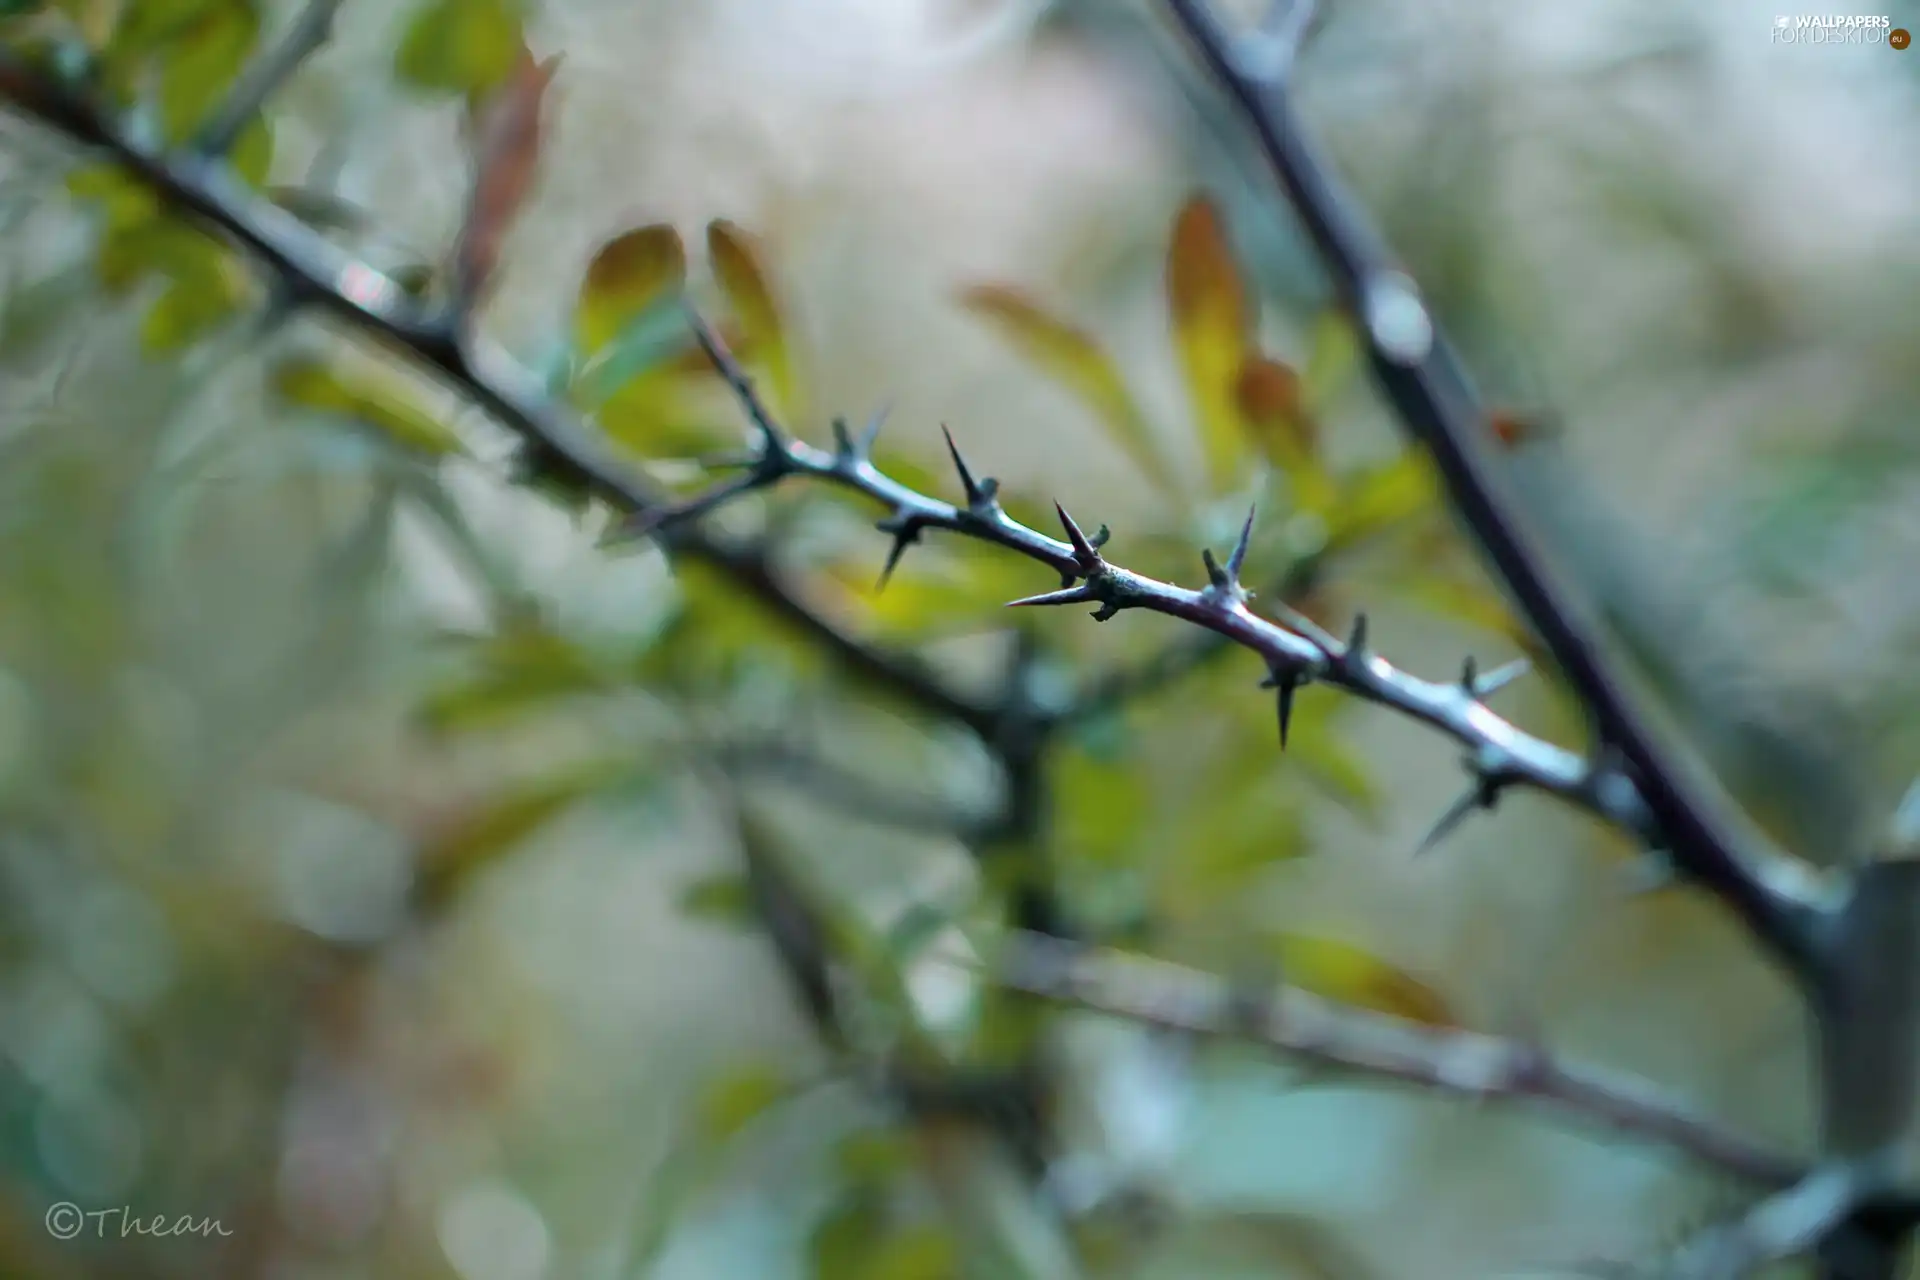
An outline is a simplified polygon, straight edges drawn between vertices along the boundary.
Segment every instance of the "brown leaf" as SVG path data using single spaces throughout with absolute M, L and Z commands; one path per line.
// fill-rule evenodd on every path
M 542 106 L 546 92 L 559 66 L 559 55 L 538 62 L 523 48 L 514 71 L 498 91 L 470 111 L 469 137 L 475 161 L 475 179 L 455 251 L 453 272 L 455 304 L 465 313 L 478 304 L 496 267 L 505 237 L 532 188 L 543 140 Z
M 685 250 L 672 225 L 654 224 L 627 231 L 603 244 L 589 264 L 580 289 L 576 311 L 576 337 L 581 350 L 592 353 L 607 345 L 636 317 L 662 297 L 683 287 L 686 268 Z
M 1176 219 L 1168 252 L 1166 280 L 1171 323 L 1201 437 L 1209 480 L 1216 493 L 1236 485 L 1248 442 L 1236 395 L 1237 383 L 1252 350 L 1255 314 L 1216 208 L 1202 197 L 1186 203 Z
M 1526 415 L 1504 410 L 1494 410 L 1489 415 L 1490 428 L 1496 445 L 1503 451 L 1511 451 L 1557 434 L 1553 424 L 1536 415 Z
M 1315 426 L 1306 413 L 1302 397 L 1302 381 L 1291 367 L 1265 356 L 1253 356 L 1242 367 L 1235 390 L 1240 410 L 1259 445 L 1275 463 L 1291 470 L 1312 456 L 1317 442 Z

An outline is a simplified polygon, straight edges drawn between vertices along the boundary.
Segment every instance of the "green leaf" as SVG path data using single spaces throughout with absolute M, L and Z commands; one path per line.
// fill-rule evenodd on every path
M 456 819 L 423 845 L 418 856 L 422 896 L 429 902 L 444 902 L 478 874 L 501 860 L 541 828 L 581 801 L 635 775 L 635 763 L 618 759 L 591 763 L 554 778 L 518 785 Z
M 864 1280 L 861 1268 L 886 1226 L 883 1204 L 878 1193 L 863 1189 L 845 1197 L 815 1225 L 808 1239 L 809 1280 Z
M 1249 444 L 1237 401 L 1237 383 L 1252 351 L 1256 315 L 1214 206 L 1203 198 L 1192 199 L 1183 207 L 1176 220 L 1168 252 L 1166 281 L 1173 334 L 1199 431 L 1211 493 L 1222 493 L 1236 488 L 1243 479 Z
M 1054 762 L 1056 798 L 1063 850 L 1075 858 L 1101 867 L 1127 866 L 1151 815 L 1151 772 L 1141 758 L 1106 761 L 1076 747 L 1057 751 Z
M 854 1187 L 870 1187 L 884 1184 L 910 1166 L 914 1154 L 907 1136 L 897 1130 L 865 1130 L 848 1135 L 837 1143 L 835 1149 L 835 1164 L 842 1176 Z
M 1330 521 L 1329 542 L 1335 546 L 1351 545 L 1408 523 L 1418 517 L 1440 511 L 1441 486 L 1436 470 L 1423 450 L 1410 448 L 1391 462 L 1369 469 L 1348 482 Z
M 485 96 L 505 82 L 514 69 L 523 46 L 524 5 L 518 0 L 432 0 L 416 13 L 403 36 L 395 57 L 395 73 L 405 83 L 425 91 L 461 93 L 472 99 Z
M 473 654 L 477 670 L 437 687 L 424 700 L 423 719 L 436 732 L 451 732 L 495 725 L 533 709 L 578 695 L 607 693 L 618 685 L 600 661 L 567 638 L 533 621 L 516 620 L 483 640 Z
M 683 890 L 678 899 L 680 910 L 688 916 L 709 921 L 739 925 L 757 923 L 750 892 L 743 877 L 733 873 L 723 873 L 698 880 Z
M 466 453 L 458 434 L 439 419 L 412 402 L 404 388 L 370 378 L 358 379 L 339 372 L 317 358 L 295 357 L 282 362 L 272 374 L 271 385 L 285 399 L 308 408 L 352 418 L 375 427 L 404 448 L 433 457 Z
M 627 231 L 601 245 L 588 265 L 579 291 L 575 312 L 575 335 L 580 352 L 591 355 L 607 345 L 662 297 L 680 292 L 684 285 L 686 266 L 685 250 L 677 233 L 671 225 L 658 224 Z
M 706 1141 L 717 1143 L 731 1139 L 774 1106 L 795 1093 L 795 1083 L 773 1067 L 749 1066 L 713 1081 L 704 1089 L 696 1107 L 698 1131 Z
M 232 168 L 241 181 L 258 190 L 264 190 L 274 154 L 274 137 L 271 127 L 263 116 L 255 116 L 238 137 L 229 159 Z
M 955 1239 L 949 1230 L 935 1225 L 918 1225 L 905 1228 L 882 1240 L 864 1261 L 858 1273 L 862 1280 L 957 1280 L 960 1273 L 960 1255 Z
M 966 290 L 962 295 L 963 305 L 989 321 L 1040 369 L 1076 395 L 1092 409 L 1146 477 L 1164 490 L 1171 486 L 1172 474 L 1151 428 L 1139 410 L 1112 360 L 1087 334 L 1045 313 L 1016 288 L 987 284 Z
M 141 343 L 149 353 L 165 353 L 180 349 L 208 333 L 234 314 L 244 294 L 242 287 L 224 271 L 216 268 L 199 277 L 180 277 L 170 283 L 143 319 L 141 330 Z
M 708 245 L 711 267 L 741 332 L 739 360 L 763 376 L 762 392 L 774 413 L 790 423 L 805 411 L 786 327 L 763 265 L 764 251 L 756 239 L 731 222 L 717 219 L 708 226 Z
M 210 6 L 188 31 L 182 33 L 162 54 L 159 97 L 162 132 L 170 142 L 184 141 L 223 98 L 256 49 L 260 32 L 260 19 L 252 4 L 228 2 Z

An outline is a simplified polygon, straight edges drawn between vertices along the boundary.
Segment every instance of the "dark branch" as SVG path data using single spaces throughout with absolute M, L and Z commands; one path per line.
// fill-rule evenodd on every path
M 524 466 L 534 477 L 594 495 L 626 515 L 644 514 L 669 504 L 670 499 L 573 414 L 547 396 L 539 379 L 484 340 L 457 341 L 441 316 L 417 306 L 394 281 L 239 185 L 219 160 L 192 153 L 169 156 L 136 141 L 72 91 L 30 66 L 13 50 L 0 49 L 0 103 L 84 146 L 100 149 L 172 206 L 225 234 L 272 273 L 290 301 L 322 310 L 442 376 L 525 442 Z M 674 525 L 660 535 L 666 549 L 725 571 L 747 592 L 820 642 L 852 672 L 912 704 L 960 722 L 984 736 L 993 729 L 993 710 L 948 688 L 919 662 L 876 648 L 843 631 L 806 605 L 780 577 L 765 548 L 725 543 L 689 525 Z
M 1755 834 L 1736 826 L 1713 799 L 1703 794 L 1647 726 L 1604 658 L 1595 630 L 1556 581 L 1520 527 L 1477 443 L 1490 420 L 1417 287 L 1395 264 L 1301 129 L 1289 98 L 1286 74 L 1259 72 L 1219 25 L 1202 0 L 1165 0 L 1168 10 L 1243 117 L 1322 261 L 1335 292 L 1353 315 L 1373 373 L 1409 435 L 1431 453 L 1461 520 L 1468 526 L 1572 689 L 1590 708 L 1601 743 L 1617 748 L 1651 816 L 1651 838 L 1668 850 L 1676 867 L 1725 901 L 1772 952 L 1803 973 L 1810 962 L 1811 931 L 1825 908 L 1824 889 L 1812 870 L 1771 849 Z

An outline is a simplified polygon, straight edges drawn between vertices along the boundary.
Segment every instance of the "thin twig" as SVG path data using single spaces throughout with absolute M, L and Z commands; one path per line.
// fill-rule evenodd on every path
M 1874 1182 L 1865 1167 L 1849 1163 L 1823 1166 L 1764 1201 L 1736 1221 L 1708 1228 L 1684 1246 L 1668 1269 L 1666 1280 L 1742 1280 L 1767 1264 L 1810 1253 L 1859 1209 Z
M 1353 316 L 1373 374 L 1410 436 L 1430 451 L 1461 519 L 1468 526 L 1572 689 L 1590 709 L 1602 747 L 1617 754 L 1652 816 L 1652 836 L 1682 872 L 1711 891 L 1736 912 L 1756 937 L 1797 972 L 1807 972 L 1816 922 L 1830 909 L 1830 893 L 1812 869 L 1774 850 L 1698 788 L 1643 720 L 1604 657 L 1595 628 L 1555 580 L 1512 512 L 1477 442 L 1489 418 L 1413 280 L 1397 269 L 1359 208 L 1348 198 L 1297 123 L 1285 73 L 1255 76 L 1202 0 L 1165 0 L 1166 8 L 1244 118 L 1322 261 L 1335 291 Z
M 202 155 L 223 156 L 229 153 L 253 118 L 305 62 L 330 40 L 334 19 L 344 0 L 309 0 L 288 33 L 265 54 L 248 65 L 215 112 L 198 131 L 191 145 Z
M 963 835 L 983 828 L 991 816 L 965 810 L 929 796 L 904 794 L 842 768 L 820 754 L 782 743 L 744 743 L 719 744 L 711 749 L 711 757 L 718 766 L 730 772 L 799 787 L 811 798 L 823 802 L 864 821 L 910 831 Z
M 1218 975 L 1128 953 L 1080 946 L 1037 934 L 1014 934 L 987 968 L 994 981 L 1050 1000 L 1190 1034 L 1244 1039 L 1323 1066 L 1355 1071 L 1471 1098 L 1543 1102 L 1603 1128 L 1664 1143 L 1714 1167 L 1769 1187 L 1788 1187 L 1806 1174 L 1806 1165 L 1684 1111 L 1643 1084 L 1560 1062 L 1538 1046 L 1474 1032 L 1434 1028 L 1329 1002 L 1294 988 L 1248 992 Z

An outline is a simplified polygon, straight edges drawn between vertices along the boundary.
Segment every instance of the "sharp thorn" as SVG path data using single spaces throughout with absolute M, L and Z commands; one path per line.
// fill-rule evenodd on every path
M 1260 687 L 1276 690 L 1276 705 L 1279 728 L 1279 739 L 1282 750 L 1287 747 L 1295 695 L 1301 684 L 1306 683 L 1307 677 L 1300 672 L 1271 669 L 1267 677 L 1262 680 Z
M 1090 572 L 1100 564 L 1100 557 L 1097 550 L 1089 541 L 1084 533 L 1060 503 L 1055 501 L 1056 511 L 1073 549 L 1076 559 L 1083 569 Z
M 842 458 L 849 458 L 855 455 L 855 447 L 849 432 L 849 427 L 844 417 L 837 416 L 832 419 L 830 424 L 837 454 Z
M 1232 580 L 1227 570 L 1216 562 L 1211 549 L 1203 548 L 1202 557 L 1210 583 L 1214 588 L 1225 589 L 1230 588 Z
M 1365 613 L 1356 613 L 1347 644 L 1347 651 L 1350 656 L 1363 656 L 1367 650 L 1368 632 L 1368 619 Z
M 1485 699 L 1528 673 L 1532 667 L 1531 661 L 1525 657 L 1516 659 L 1478 677 L 1472 690 L 1477 698 Z
M 1102 602 L 1101 607 L 1090 616 L 1097 622 L 1105 622 L 1117 614 L 1120 610 L 1120 605 L 1111 601 Z
M 1111 529 L 1103 522 L 1089 540 L 1091 546 L 1097 550 L 1103 548 L 1111 539 Z
M 1511 662 L 1506 662 L 1474 682 L 1473 691 L 1483 699 L 1489 699 L 1534 668 L 1531 658 L 1516 658 Z
M 952 459 L 963 485 L 968 507 L 972 508 L 981 505 L 984 497 L 981 487 L 976 481 L 960 452 L 950 430 L 943 424 L 941 429 Z
M 876 594 L 884 591 L 888 585 L 907 548 L 915 540 L 909 536 L 901 535 L 896 537 L 889 549 L 888 555 L 876 585 Z
M 1450 805 L 1429 831 L 1416 850 L 1416 857 L 1429 853 L 1464 821 L 1466 817 L 1476 809 L 1486 807 L 1483 802 L 1484 788 L 1477 784 L 1472 786 Z
M 1463 661 L 1460 682 L 1461 688 L 1470 696 L 1477 696 L 1476 688 L 1478 677 L 1477 661 L 1469 654 Z
M 863 430 L 857 443 L 859 456 L 870 458 L 879 433 L 892 407 L 888 404 L 883 404 L 876 409 Z
M 893 539 L 886 561 L 876 586 L 876 592 L 884 591 L 907 548 L 920 540 L 922 526 L 904 511 L 899 511 L 892 516 L 877 523 L 876 528 L 891 535 Z
M 1093 602 L 1099 598 L 1085 585 L 1076 585 L 1064 589 L 1040 594 L 1011 601 L 1004 607 L 1031 607 Z
M 1250 508 L 1236 543 L 1225 566 L 1228 579 L 1236 583 L 1240 580 L 1249 548 L 1257 510 L 1257 503 Z

